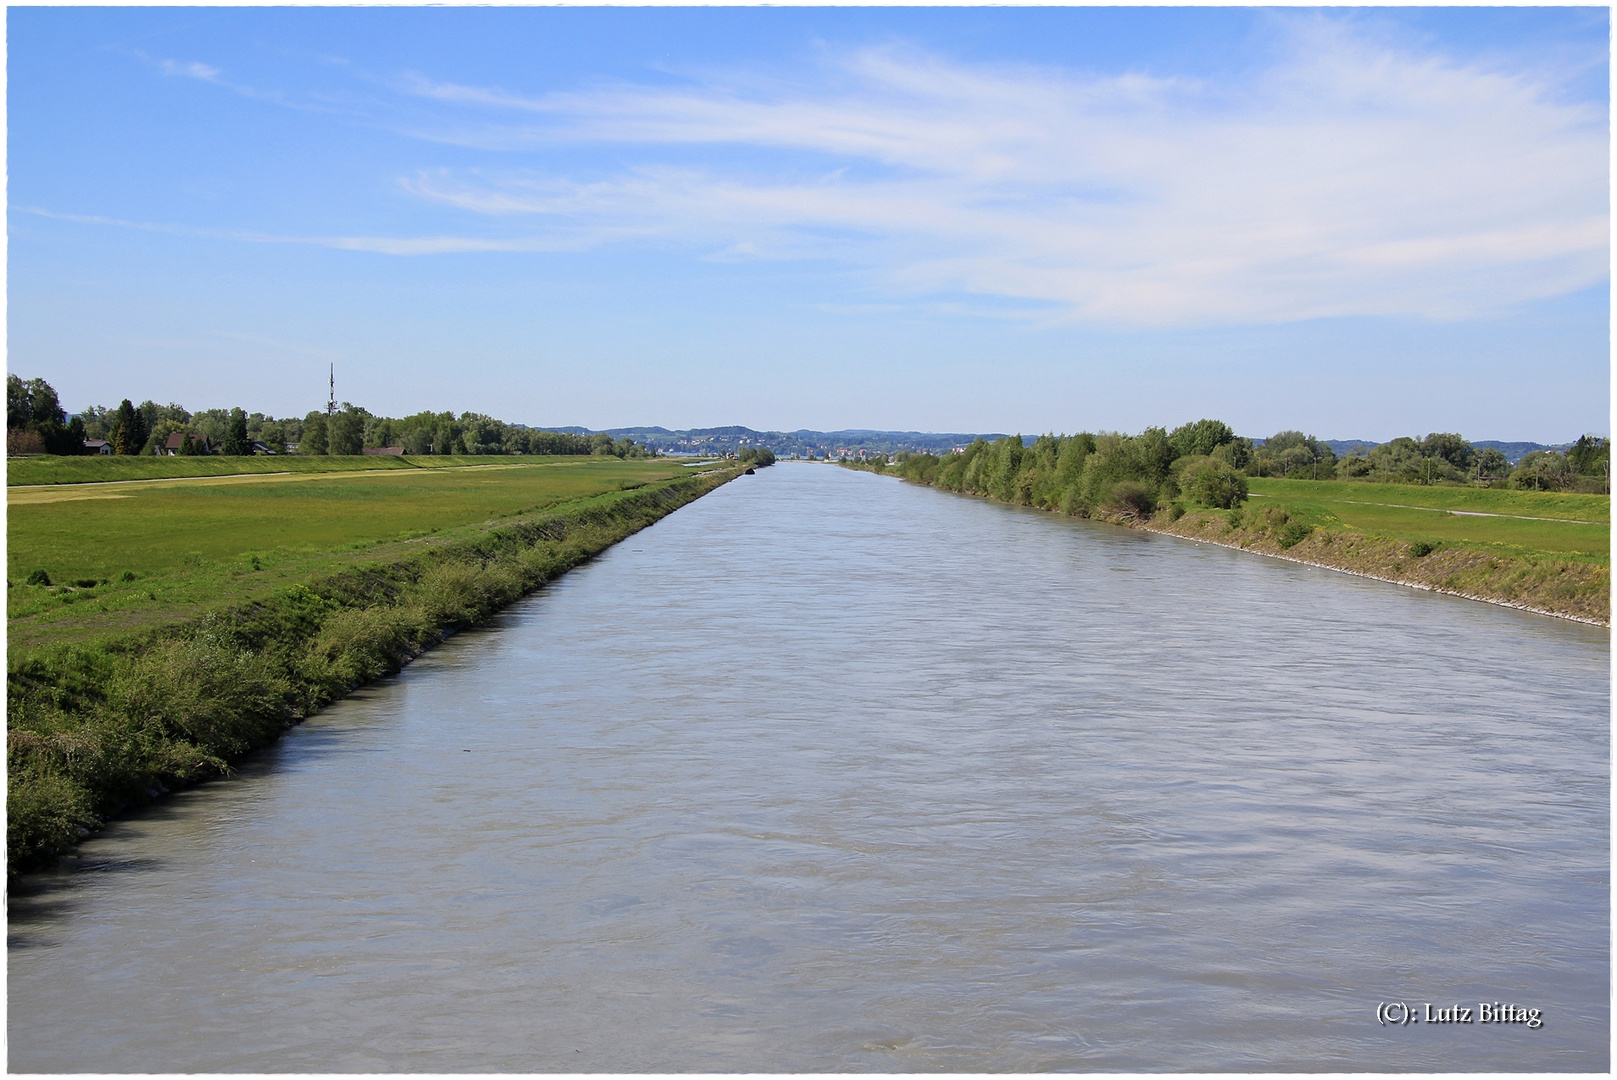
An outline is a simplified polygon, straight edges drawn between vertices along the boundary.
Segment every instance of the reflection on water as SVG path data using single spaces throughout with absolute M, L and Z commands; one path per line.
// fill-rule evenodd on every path
M 28 880 L 11 896 L 10 1067 L 17 1071 L 413 1071 L 1299 1069 L 1604 1071 L 1608 1066 L 1608 637 L 1604 631 L 1192 543 L 1024 511 L 820 466 L 765 469 L 690 505 L 509 613 L 495 629 L 460 635 L 404 672 L 311 720 L 231 780 L 188 792 L 91 840 L 72 866 Z M 1382 1026 L 1374 1011 L 1382 1001 L 1541 1008 L 1543 1028 L 1511 1024 Z

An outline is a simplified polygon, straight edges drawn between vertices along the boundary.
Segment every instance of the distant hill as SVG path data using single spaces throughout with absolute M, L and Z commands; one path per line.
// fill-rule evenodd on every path
M 841 451 L 856 456 L 860 451 L 893 454 L 906 451 L 940 454 L 968 445 L 977 438 L 994 440 L 1006 437 L 1000 433 L 927 433 L 853 429 L 827 432 L 804 429 L 790 432 L 759 431 L 741 425 L 699 429 L 671 430 L 660 427 L 633 427 L 606 429 L 605 433 L 615 438 L 627 437 L 664 453 L 701 455 L 734 452 L 741 446 L 763 446 L 779 457 L 837 456 Z M 594 430 L 581 427 L 557 427 L 545 429 L 578 434 L 597 434 Z
M 603 432 L 616 439 L 626 437 L 663 453 L 704 455 L 736 452 L 742 446 L 763 446 L 780 457 L 818 457 L 877 452 L 888 454 L 903 452 L 943 454 L 981 438 L 991 441 L 1007 437 L 1002 433 L 943 433 L 849 429 L 829 432 L 803 429 L 790 432 L 761 431 L 742 426 L 671 430 L 656 425 L 607 429 Z M 1484 440 L 1471 443 L 1475 448 L 1498 448 L 1513 466 L 1534 449 L 1566 450 L 1570 445 Z M 1367 452 L 1385 440 L 1363 439 L 1321 439 L 1340 457 L 1358 447 Z M 544 428 L 573 434 L 592 435 L 602 432 L 578 426 Z M 1031 444 L 1036 436 L 1024 436 L 1024 443 Z M 1259 446 L 1264 439 L 1253 440 Z

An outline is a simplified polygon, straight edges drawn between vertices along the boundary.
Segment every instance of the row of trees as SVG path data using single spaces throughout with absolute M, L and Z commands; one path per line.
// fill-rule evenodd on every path
M 627 438 L 615 440 L 607 434 L 584 435 L 534 429 L 501 421 L 480 413 L 424 412 L 401 418 L 376 417 L 363 408 L 344 402 L 342 409 L 328 417 L 324 412 L 310 412 L 301 422 L 300 454 L 356 454 L 366 447 L 400 447 L 408 454 L 503 455 L 507 454 L 612 456 L 625 458 L 650 457 L 653 452 Z
M 280 418 L 236 408 L 190 412 L 175 402 L 162 406 L 148 399 L 137 406 L 126 398 L 115 408 L 93 406 L 70 418 L 62 411 L 56 392 L 42 379 L 25 380 L 8 374 L 8 453 L 82 454 L 85 439 L 108 441 L 116 455 L 161 454 L 173 433 L 182 433 L 179 453 L 252 454 L 254 441 L 277 453 L 323 454 L 359 454 L 366 448 L 401 446 L 408 454 L 505 454 L 651 456 L 653 452 L 627 438 L 535 430 L 476 413 L 424 412 L 401 418 L 380 417 L 347 402 L 329 418 L 324 411 L 311 412 L 302 418 Z
M 1278 460 L 1263 453 L 1285 437 L 1307 438 L 1293 431 L 1279 434 L 1256 451 L 1260 471 L 1247 470 L 1253 474 L 1425 484 L 1471 483 L 1531 490 L 1555 490 L 1609 493 L 1610 439 L 1589 435 L 1582 436 L 1565 452 L 1535 449 L 1512 466 L 1497 447 L 1477 448 L 1457 433 L 1430 433 L 1423 439 L 1400 437 L 1362 452 L 1358 448 L 1339 458 L 1321 443 L 1310 461 L 1284 458 L 1294 450 L 1282 450 Z
M 1133 436 L 1114 433 L 1041 436 L 1027 447 L 1019 435 L 992 442 L 979 439 L 960 452 L 943 456 L 899 454 L 890 466 L 878 457 L 867 466 L 946 489 L 1085 516 L 1098 509 L 1147 515 L 1164 505 L 1191 503 L 1229 509 L 1247 498 L 1247 476 L 1388 481 L 1412 483 L 1486 483 L 1523 489 L 1609 492 L 1610 440 L 1586 435 L 1564 453 L 1540 450 L 1528 454 L 1512 469 L 1498 448 L 1477 449 L 1457 433 L 1432 433 L 1422 440 L 1403 438 L 1339 458 L 1326 443 L 1299 431 L 1283 431 L 1259 444 L 1238 436 L 1222 421 L 1204 419 L 1169 431 L 1155 426 Z
M 84 425 L 75 418 L 71 422 L 61 407 L 56 391 L 42 379 L 23 380 L 15 374 L 8 374 L 8 433 L 7 454 L 31 453 L 75 454 L 81 452 L 85 431 Z
M 871 467 L 954 491 L 984 495 L 1004 501 L 1086 516 L 1098 510 L 1148 515 L 1164 504 L 1187 501 L 1218 508 L 1231 508 L 1247 498 L 1246 478 L 1233 462 L 1230 447 L 1239 441 L 1225 423 L 1204 419 L 1171 431 L 1156 426 L 1134 436 L 1107 432 L 1067 436 L 1045 435 L 1026 447 L 1019 436 L 989 442 L 980 438 L 960 452 L 943 456 L 900 454 L 889 467 L 875 462 Z

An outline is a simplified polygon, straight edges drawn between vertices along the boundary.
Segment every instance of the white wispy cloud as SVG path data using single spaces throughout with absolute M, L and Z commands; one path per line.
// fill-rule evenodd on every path
M 411 77 L 407 93 L 452 108 L 435 137 L 502 148 L 615 143 L 642 163 L 616 174 L 576 177 L 509 168 L 422 172 L 401 181 L 407 191 L 442 205 L 588 244 L 652 238 L 769 257 L 839 257 L 870 267 L 896 292 L 958 291 L 1056 304 L 1076 317 L 1130 323 L 1268 321 L 1349 315 L 1473 316 L 1602 282 L 1609 267 L 1608 142 L 1604 108 L 1560 102 L 1546 80 L 1375 44 L 1324 18 L 1295 21 L 1287 58 L 1238 87 L 1134 74 L 1094 77 L 1041 69 L 976 67 L 888 48 L 846 56 L 825 92 L 760 77 L 680 90 L 629 85 L 538 97 Z M 749 163 L 691 166 L 692 149 L 720 149 L 709 160 Z
M 166 75 L 178 75 L 212 82 L 217 81 L 220 74 L 220 70 L 199 61 L 181 62 L 169 59 L 165 59 L 158 62 L 159 69 Z
M 287 235 L 235 230 L 206 229 L 171 223 L 133 221 L 100 216 L 58 212 L 36 207 L 12 206 L 10 211 L 58 220 L 173 235 L 251 243 L 305 245 L 341 250 L 405 256 L 496 252 L 537 252 L 578 250 L 599 241 L 597 236 L 570 239 L 556 236 L 530 236 L 498 238 L 445 235 L 418 237 L 347 235 Z

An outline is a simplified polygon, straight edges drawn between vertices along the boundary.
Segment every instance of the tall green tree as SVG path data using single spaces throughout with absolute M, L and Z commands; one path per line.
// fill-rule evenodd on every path
M 150 433 L 143 415 L 128 399 L 123 399 L 117 410 L 113 438 L 113 453 L 119 455 L 140 455 L 144 450 Z
M 66 455 L 83 453 L 84 425 L 77 416 L 69 420 L 62 409 L 56 391 L 43 379 L 22 380 L 19 376 L 8 374 L 8 446 L 12 444 L 15 436 L 24 436 L 22 442 L 31 444 L 33 453 L 41 449 L 48 453 Z
M 228 456 L 250 456 L 252 452 L 247 433 L 247 419 L 245 411 L 239 408 L 231 408 L 221 451 Z
M 326 413 L 315 411 L 307 414 L 303 426 L 303 431 L 299 447 L 299 454 L 318 455 L 328 454 L 328 427 Z
M 1190 424 L 1183 425 L 1173 430 L 1168 437 L 1176 457 L 1193 456 L 1210 456 L 1217 447 L 1234 441 L 1236 437 L 1232 429 L 1225 422 L 1209 419 L 1203 419 Z
M 328 452 L 332 455 L 359 455 L 363 450 L 364 417 L 350 408 L 334 414 L 330 419 L 327 426 L 327 440 Z
M 1610 448 L 1609 439 L 1587 434 L 1580 437 L 1568 450 L 1566 456 L 1571 467 L 1576 474 L 1587 476 L 1605 476 L 1609 474 Z

